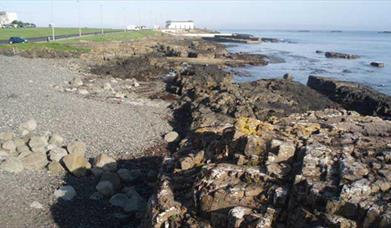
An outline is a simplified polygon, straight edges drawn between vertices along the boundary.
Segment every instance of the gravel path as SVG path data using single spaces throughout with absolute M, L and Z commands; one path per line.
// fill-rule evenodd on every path
M 168 109 L 161 103 L 148 106 L 134 106 L 122 103 L 112 103 L 84 98 L 76 94 L 57 92 L 52 85 L 60 85 L 79 75 L 67 69 L 68 60 L 29 59 L 18 57 L 10 57 L 0 56 L 0 131 L 11 130 L 15 131 L 19 124 L 31 118 L 35 119 L 38 123 L 38 132 L 43 133 L 48 130 L 58 133 L 64 137 L 67 142 L 76 139 L 84 141 L 87 145 L 87 157 L 93 157 L 103 152 L 116 156 L 122 154 L 141 154 L 144 149 L 159 143 L 163 134 L 171 130 L 166 118 L 169 113 Z M 53 195 L 54 190 L 62 185 L 64 177 L 54 177 L 45 172 L 31 172 L 25 171 L 17 175 L 0 172 L 0 227 L 33 227 L 54 226 L 51 211 L 51 206 L 54 202 Z M 34 201 L 38 201 L 43 205 L 43 209 L 34 209 L 29 206 Z
M 168 111 L 163 105 L 145 106 L 111 103 L 84 98 L 75 94 L 63 93 L 54 90 L 52 85 L 61 85 L 77 76 L 63 66 L 68 63 L 64 60 L 28 59 L 17 57 L 6 57 L 0 56 L 0 131 L 15 129 L 21 123 L 33 117 L 38 123 L 38 130 L 42 132 L 48 130 L 58 133 L 68 140 L 80 139 L 87 144 L 87 156 L 94 156 L 103 152 L 107 152 L 115 154 L 122 153 L 130 153 L 135 154 L 140 153 L 142 149 L 156 144 L 164 133 L 170 130 L 170 126 L 164 119 L 167 115 Z

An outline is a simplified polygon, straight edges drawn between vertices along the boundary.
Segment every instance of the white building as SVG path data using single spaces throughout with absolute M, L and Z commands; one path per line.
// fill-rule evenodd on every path
M 195 28 L 194 22 L 190 20 L 188 21 L 167 21 L 166 24 L 166 29 L 177 30 L 191 30 Z
M 0 26 L 1 26 L 5 25 L 10 24 L 15 20 L 17 20 L 17 14 L 12 12 L 0 11 Z

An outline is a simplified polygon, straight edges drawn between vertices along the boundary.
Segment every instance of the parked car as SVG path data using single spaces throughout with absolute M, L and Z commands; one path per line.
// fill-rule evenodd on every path
M 20 37 L 11 37 L 8 42 L 9 42 L 9 44 L 23 43 L 27 43 L 29 41 L 25 39 Z

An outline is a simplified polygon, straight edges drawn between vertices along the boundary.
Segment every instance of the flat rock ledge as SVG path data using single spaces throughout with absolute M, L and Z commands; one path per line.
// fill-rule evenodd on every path
M 165 158 L 159 177 L 157 192 L 149 200 L 147 214 L 142 223 L 142 227 L 336 227 L 391 227 L 391 221 L 391 122 L 377 117 L 363 116 L 353 111 L 326 109 L 291 114 L 285 109 L 284 115 L 266 118 L 260 120 L 249 115 L 257 116 L 252 109 L 242 109 L 246 102 L 227 102 L 217 108 L 215 101 L 223 93 L 242 92 L 231 88 L 229 81 L 220 78 L 213 74 L 193 78 L 188 75 L 178 78 L 177 90 L 182 96 L 181 101 L 175 106 L 182 126 L 187 126 L 173 154 Z

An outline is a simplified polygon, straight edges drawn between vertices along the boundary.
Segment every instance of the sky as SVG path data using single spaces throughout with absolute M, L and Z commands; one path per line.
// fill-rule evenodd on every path
M 123 28 L 127 25 L 164 25 L 165 20 L 194 20 L 197 27 L 213 29 L 263 29 L 296 30 L 306 29 L 313 30 L 391 30 L 391 0 L 300 0 L 225 0 L 200 0 L 196 1 L 188 0 L 168 0 L 164 1 L 154 0 L 147 1 L 143 0 L 58 0 L 0 0 L 0 11 L 6 11 L 17 12 L 19 20 L 35 23 L 39 26 L 47 26 L 52 23 L 59 27 L 87 27 Z

